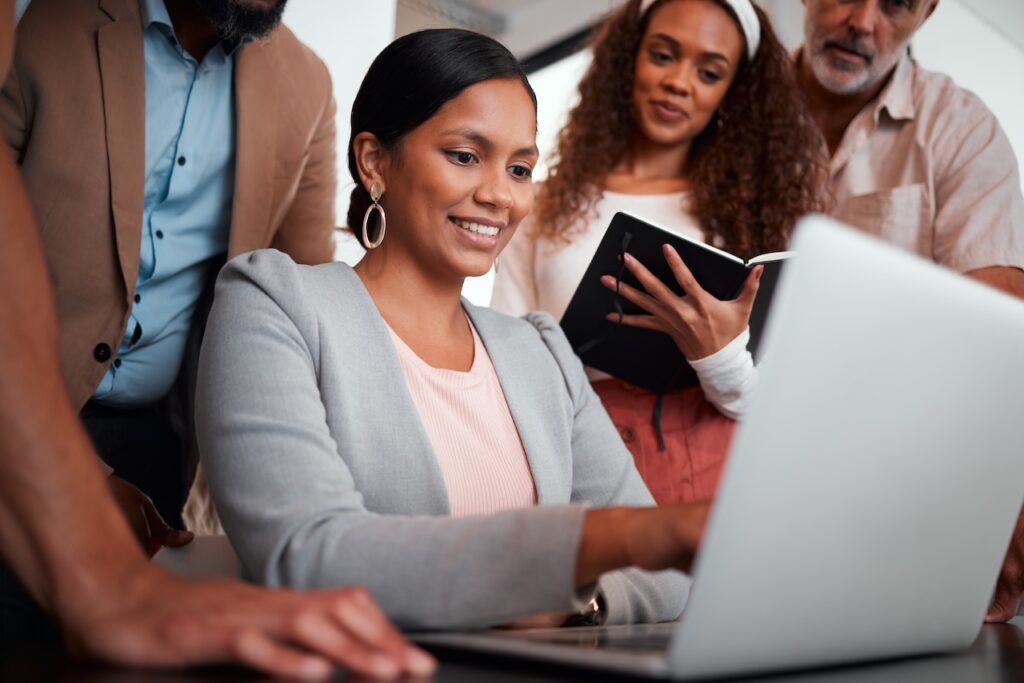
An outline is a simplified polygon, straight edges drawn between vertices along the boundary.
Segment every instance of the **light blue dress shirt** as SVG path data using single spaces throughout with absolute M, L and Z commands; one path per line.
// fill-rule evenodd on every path
M 16 0 L 15 5 L 15 19 L 16 25 L 19 21 L 26 10 L 31 0 Z
M 140 0 L 145 66 L 145 176 L 139 271 L 131 314 L 116 358 L 102 379 L 93 397 L 101 403 L 120 406 L 144 405 L 157 401 L 171 389 L 180 367 L 192 318 L 213 258 L 227 252 L 235 172 L 235 108 L 233 86 L 233 62 L 237 45 L 216 44 L 199 63 L 178 43 L 163 0 Z

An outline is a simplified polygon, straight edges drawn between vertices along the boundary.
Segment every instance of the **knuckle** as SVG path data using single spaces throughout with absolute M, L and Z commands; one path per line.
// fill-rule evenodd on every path
M 306 639 L 309 635 L 317 632 L 317 625 L 319 618 L 315 612 L 308 610 L 302 610 L 292 616 L 288 629 L 288 631 L 293 638 L 297 640 Z
M 238 629 L 230 634 L 228 638 L 228 649 L 237 660 L 251 663 L 258 659 L 260 654 L 262 654 L 262 649 L 257 646 L 256 638 L 253 632 L 249 629 Z
M 368 602 L 371 600 L 369 591 L 364 587 L 359 586 L 346 589 L 346 594 L 351 600 L 362 602 Z
M 368 590 L 362 587 L 352 587 L 345 590 L 338 601 L 337 604 L 338 609 L 346 610 L 357 609 L 365 612 L 372 608 L 374 604 L 373 600 Z

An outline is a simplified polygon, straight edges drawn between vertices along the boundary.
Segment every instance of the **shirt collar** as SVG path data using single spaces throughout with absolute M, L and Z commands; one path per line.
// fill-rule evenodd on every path
M 170 36 L 176 38 L 174 28 L 163 0 L 140 0 L 140 13 L 143 30 L 148 29 L 151 25 L 156 24 L 163 26 Z M 245 35 L 241 40 L 233 41 L 221 40 L 225 55 L 230 56 L 242 45 L 252 42 L 253 38 Z
M 163 0 L 140 0 L 140 12 L 143 30 L 148 29 L 153 23 L 164 25 L 173 33 L 173 26 Z
M 903 53 L 892 75 L 877 99 L 875 109 L 875 117 L 876 121 L 883 110 L 894 120 L 914 120 L 916 113 L 913 98 L 912 80 L 913 76 L 913 63 L 909 54 Z

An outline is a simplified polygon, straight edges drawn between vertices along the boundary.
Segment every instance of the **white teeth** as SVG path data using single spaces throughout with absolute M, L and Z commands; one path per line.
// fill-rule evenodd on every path
M 494 226 L 489 226 L 471 222 L 454 219 L 452 219 L 458 226 L 471 232 L 480 234 L 486 236 L 496 236 L 499 232 L 499 228 Z

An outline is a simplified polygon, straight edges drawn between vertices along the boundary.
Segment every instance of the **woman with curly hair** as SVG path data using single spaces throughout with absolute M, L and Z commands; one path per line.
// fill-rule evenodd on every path
M 820 197 L 828 174 L 819 134 L 806 110 L 787 55 L 764 13 L 747 0 L 631 0 L 608 18 L 595 34 L 592 65 L 579 86 L 580 100 L 560 134 L 549 176 L 540 188 L 532 217 L 502 255 L 492 306 L 509 314 L 541 309 L 561 317 L 614 213 L 623 211 L 690 238 L 702 240 L 744 258 L 785 248 L 795 221 L 806 212 L 823 209 Z M 701 385 L 657 396 L 589 368 L 588 374 L 658 503 L 704 499 L 714 494 L 734 428 L 757 377 L 748 349 L 747 324 L 761 269 L 755 269 L 737 300 L 724 303 L 699 290 L 679 256 L 667 247 L 664 255 L 689 296 L 678 297 L 655 281 L 643 265 L 628 257 L 625 265 L 649 291 L 645 293 L 623 286 L 623 294 L 651 315 L 624 317 L 623 323 L 660 330 L 671 335 L 698 375 Z

